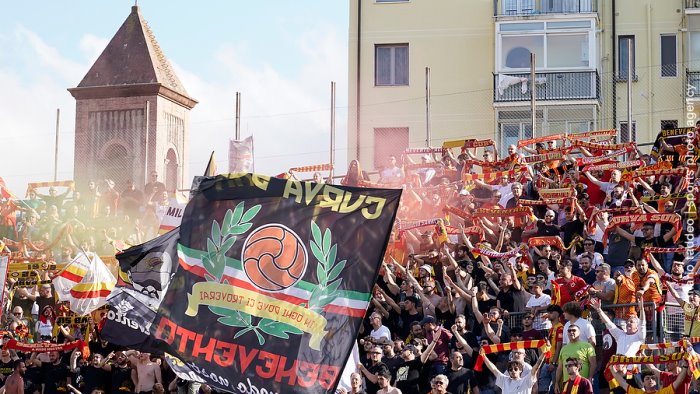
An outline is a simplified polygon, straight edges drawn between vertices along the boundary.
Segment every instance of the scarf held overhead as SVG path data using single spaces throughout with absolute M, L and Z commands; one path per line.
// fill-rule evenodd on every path
M 676 231 L 674 238 L 674 242 L 678 242 L 680 236 L 681 222 L 681 218 L 678 214 L 670 213 L 641 213 L 637 214 L 631 214 L 613 217 L 606 228 L 603 235 L 603 240 L 604 246 L 606 246 L 609 232 L 621 224 L 632 223 L 669 223 L 673 225 Z
M 545 352 L 549 352 L 549 346 L 546 340 L 541 339 L 539 340 L 532 340 L 512 342 L 483 346 L 475 363 L 474 370 L 477 371 L 482 371 L 483 367 L 483 357 L 488 354 L 517 349 L 531 349 L 535 348 L 540 349 Z

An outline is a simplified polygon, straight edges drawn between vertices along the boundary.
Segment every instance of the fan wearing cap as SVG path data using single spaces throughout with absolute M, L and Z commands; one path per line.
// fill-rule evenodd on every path
M 633 260 L 627 259 L 624 263 L 624 272 L 615 271 L 614 277 L 616 284 L 616 288 L 613 300 L 613 304 L 631 304 L 635 303 L 637 299 L 636 292 L 636 286 L 632 278 L 633 273 L 635 273 L 635 265 Z M 627 318 L 636 314 L 634 307 L 632 305 L 631 307 L 615 308 L 615 319 L 612 321 L 617 325 L 622 327 L 625 323 Z
M 381 346 L 383 352 L 383 356 L 382 360 L 384 364 L 386 364 L 390 371 L 391 375 L 395 375 L 396 371 L 403 361 L 399 355 L 394 352 L 394 341 L 390 340 L 386 338 L 382 337 L 377 341 L 377 345 Z
M 437 326 L 435 318 L 431 316 L 427 316 L 420 322 L 425 332 L 425 337 L 429 343 L 436 343 L 433 350 L 436 356 L 431 363 L 430 375 L 434 376 L 438 374 L 443 374 L 447 372 L 449 360 L 449 345 L 452 338 L 452 333 L 441 326 Z

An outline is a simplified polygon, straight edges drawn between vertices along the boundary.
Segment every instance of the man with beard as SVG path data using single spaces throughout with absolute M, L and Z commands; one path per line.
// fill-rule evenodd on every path
M 377 394 L 402 394 L 401 390 L 391 386 L 391 380 L 392 374 L 388 371 L 384 370 L 378 374 L 377 381 L 378 385 L 380 389 L 377 392 Z
M 554 223 L 555 217 L 555 212 L 551 209 L 546 211 L 544 218 L 544 220 L 539 219 L 536 223 L 536 229 L 525 231 L 522 236 L 557 236 L 561 233 L 561 228 Z
M 578 259 L 580 267 L 572 273 L 577 276 L 583 279 L 588 285 L 592 285 L 596 279 L 596 274 L 593 268 L 592 263 L 592 256 L 587 253 L 583 253 Z
M 475 334 L 467 329 L 466 324 L 466 317 L 460 313 L 455 320 L 455 324 L 450 328 L 453 335 L 452 341 L 450 345 L 450 349 L 455 349 L 461 353 L 464 357 L 468 358 L 462 362 L 468 367 L 472 368 L 474 364 L 476 357 L 474 357 L 474 349 L 479 347 L 479 343 Z
M 415 346 L 409 344 L 403 348 L 400 355 L 403 361 L 397 370 L 395 377 L 395 384 L 397 388 L 406 393 L 417 393 L 420 389 L 420 375 L 425 360 L 427 360 L 429 352 L 422 352 L 420 358 L 416 359 L 416 350 Z
M 0 352 L 0 386 L 4 383 L 7 378 L 16 370 L 15 365 L 15 361 L 20 358 L 14 353 L 14 350 L 10 350 L 3 348 Z
M 403 362 L 400 356 L 394 352 L 394 342 L 386 338 L 383 337 L 376 343 L 381 346 L 383 351 L 383 363 L 387 365 L 392 375 L 394 375 L 399 367 Z
M 106 361 L 102 367 L 104 370 L 109 372 L 111 379 L 111 388 L 110 393 L 115 394 L 125 394 L 134 392 L 134 385 L 131 376 L 131 368 L 128 364 L 128 359 L 124 352 L 119 351 L 115 353 L 113 352 L 107 356 Z M 113 358 L 116 362 L 112 362 Z
M 71 383 L 70 371 L 67 365 L 62 362 L 59 351 L 49 352 L 49 360 L 48 364 L 44 370 L 43 389 L 42 394 L 62 394 L 68 391 L 67 385 Z M 41 367 L 47 364 L 36 358 L 36 353 L 32 353 L 30 360 L 33 360 L 34 365 Z
M 636 296 L 638 300 L 643 298 L 644 302 L 654 302 L 655 305 L 659 305 L 662 299 L 661 292 L 661 285 L 659 277 L 656 271 L 649 269 L 649 265 L 647 261 L 644 257 L 641 257 L 636 260 L 635 265 L 636 271 L 632 273 L 632 279 L 637 289 Z M 647 320 L 651 320 L 654 312 L 652 305 L 646 307 Z
M 71 372 L 82 377 L 82 383 L 78 387 L 82 393 L 90 393 L 95 389 L 106 391 L 106 382 L 108 382 L 109 375 L 103 368 L 105 361 L 101 354 L 92 354 L 90 357 L 90 364 L 82 365 L 79 368 L 76 364 L 78 359 L 82 357 L 82 353 L 76 349 L 71 356 Z
M 20 360 L 14 360 L 14 372 L 6 380 L 4 388 L 6 394 L 25 394 L 24 379 L 24 375 L 26 371 L 26 367 L 24 361 Z
M 472 372 L 463 366 L 463 356 L 459 351 L 455 350 L 451 353 L 450 360 L 450 367 L 447 372 L 446 376 L 448 377 L 449 384 L 447 388 L 447 392 L 454 394 L 465 394 L 472 385 Z
M 370 351 L 370 364 L 367 368 L 363 363 L 358 363 L 359 370 L 365 377 L 365 383 L 367 394 L 376 394 L 379 389 L 378 381 L 378 377 L 386 371 L 389 372 L 388 367 L 382 361 L 383 350 L 378 346 L 374 346 Z

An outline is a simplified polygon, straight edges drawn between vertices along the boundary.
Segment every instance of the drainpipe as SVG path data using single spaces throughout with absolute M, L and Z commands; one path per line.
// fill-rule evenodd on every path
M 360 97 L 361 89 L 360 83 L 361 79 L 361 56 L 361 12 L 362 8 L 361 6 L 362 0 L 358 0 L 357 13 L 357 46 L 356 57 L 357 61 L 356 66 L 356 148 L 355 157 L 359 162 L 360 158 L 360 145 L 361 127 L 360 123 L 361 119 L 360 108 L 361 101 Z
M 612 109 L 613 127 L 617 129 L 617 107 L 616 78 L 617 80 L 616 61 L 617 40 L 616 33 L 616 0 L 611 0 L 612 18 L 611 36 L 612 44 L 612 53 L 611 57 L 612 61 L 611 65 L 612 77 L 611 84 L 612 82 Z

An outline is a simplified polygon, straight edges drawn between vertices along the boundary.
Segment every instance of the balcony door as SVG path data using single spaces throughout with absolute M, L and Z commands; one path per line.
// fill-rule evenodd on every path
M 535 0 L 506 0 L 503 2 L 504 8 L 503 13 L 506 15 L 512 15 L 531 14 L 535 13 Z

